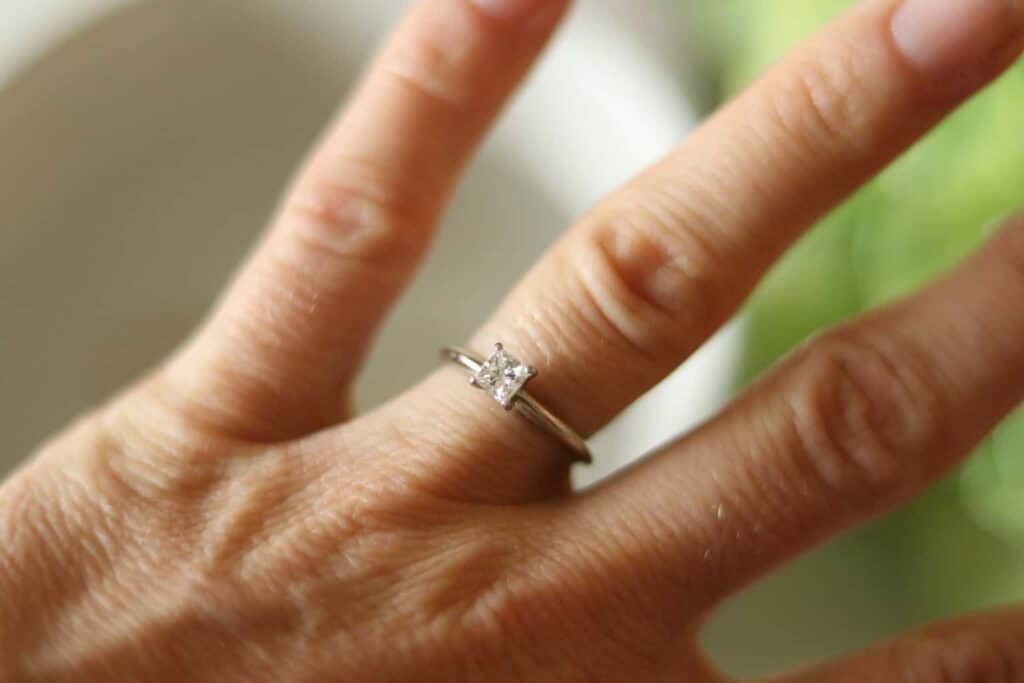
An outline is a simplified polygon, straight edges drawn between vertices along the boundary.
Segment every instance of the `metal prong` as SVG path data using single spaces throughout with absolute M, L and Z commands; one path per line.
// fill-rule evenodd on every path
M 527 391 L 523 389 L 523 372 L 532 377 L 538 375 L 538 369 L 532 366 L 525 366 L 514 363 L 509 359 L 494 359 L 502 362 L 491 363 L 489 359 L 482 359 L 472 352 L 456 347 L 448 347 L 443 352 L 449 360 L 460 366 L 469 373 L 468 380 L 470 384 L 478 389 L 485 389 L 494 398 L 503 398 L 497 402 L 507 411 L 517 410 L 527 419 L 557 439 L 571 451 L 575 461 L 590 463 L 591 458 L 586 442 L 568 425 L 531 397 Z M 504 379 L 493 375 L 497 367 L 514 366 L 517 370 L 517 376 L 502 387 L 497 386 Z M 506 395 L 506 391 L 517 386 L 518 394 Z M 503 346 L 499 343 L 494 345 L 497 350 L 503 350 Z

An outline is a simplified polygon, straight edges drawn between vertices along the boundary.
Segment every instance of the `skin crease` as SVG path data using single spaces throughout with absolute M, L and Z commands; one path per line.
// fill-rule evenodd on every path
M 379 321 L 416 267 L 461 167 L 565 11 L 561 0 L 473 5 L 467 0 L 433 0 L 416 5 L 296 180 L 273 225 L 198 335 L 153 372 L 49 442 L 0 489 L 0 681 L 721 681 L 695 642 L 702 622 L 720 601 L 808 547 L 903 502 L 953 465 L 1022 399 L 1024 316 L 1015 293 L 1024 289 L 1024 224 L 1012 221 L 981 253 L 920 294 L 812 340 L 710 423 L 596 489 L 570 493 L 566 455 L 548 438 L 506 414 L 447 367 L 385 406 L 357 418 L 348 411 L 350 386 Z M 542 369 L 533 393 L 587 434 L 594 431 L 681 361 L 733 312 L 764 270 L 807 227 L 1017 58 L 1024 26 L 1010 7 L 988 34 L 967 42 L 976 58 L 958 63 L 955 75 L 937 74 L 902 59 L 889 28 L 896 0 L 867 0 L 823 31 L 656 165 L 585 216 L 509 297 L 474 343 L 479 349 L 498 338 Z M 1024 681 L 1024 613 L 1011 609 L 927 628 L 839 661 L 772 681 Z M 595 367 L 613 375 L 599 395 L 587 390 Z

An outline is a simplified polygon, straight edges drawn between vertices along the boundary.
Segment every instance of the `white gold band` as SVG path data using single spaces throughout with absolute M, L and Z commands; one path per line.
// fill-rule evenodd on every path
M 496 344 L 494 353 L 485 361 L 466 349 L 448 346 L 442 350 L 442 357 L 461 366 L 471 373 L 470 384 L 486 391 L 507 410 L 515 410 L 532 423 L 556 438 L 571 451 L 574 461 L 590 464 L 593 460 L 585 441 L 580 435 L 536 400 L 522 387 L 538 373 L 535 368 L 523 364 L 506 352 L 501 344 Z

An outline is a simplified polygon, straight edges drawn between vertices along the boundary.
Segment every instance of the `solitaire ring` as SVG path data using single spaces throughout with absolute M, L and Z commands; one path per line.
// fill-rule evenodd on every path
M 537 369 L 523 363 L 506 351 L 502 344 L 496 343 L 490 357 L 484 360 L 467 350 L 455 347 L 447 347 L 442 350 L 442 357 L 459 365 L 471 373 L 469 381 L 472 386 L 485 391 L 507 411 L 514 410 L 538 427 L 557 439 L 570 450 L 575 461 L 589 464 L 592 460 L 588 447 L 582 437 L 525 391 L 524 386 L 539 373 Z

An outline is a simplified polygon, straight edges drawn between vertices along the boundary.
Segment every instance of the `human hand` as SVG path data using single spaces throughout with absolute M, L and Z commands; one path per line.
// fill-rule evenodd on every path
M 352 416 L 348 392 L 377 325 L 412 273 L 463 163 L 558 21 L 565 0 L 428 0 L 415 6 L 288 194 L 275 223 L 201 331 L 160 368 L 51 442 L 0 490 L 0 670 L 3 680 L 337 681 L 718 681 L 695 642 L 701 623 L 720 601 L 813 544 L 893 507 L 950 468 L 1020 400 L 1024 374 L 1024 224 L 1011 225 L 970 261 L 928 290 L 812 340 L 711 422 L 594 489 L 573 495 L 563 446 L 467 385 L 456 369 L 445 367 L 401 397 L 365 416 Z M 791 56 L 656 165 L 594 208 L 539 262 L 469 345 L 481 351 L 497 340 L 540 369 L 530 392 L 583 434 L 591 434 L 679 364 L 734 312 L 761 275 L 802 231 L 1014 60 L 1024 45 L 1024 20 L 1005 0 L 865 0 Z M 1024 613 L 1007 611 L 942 625 L 783 681 L 1024 681 Z

